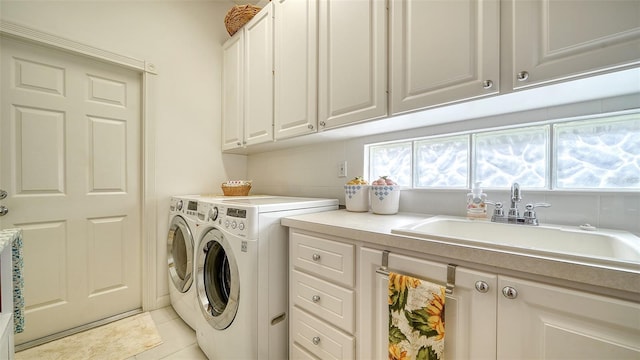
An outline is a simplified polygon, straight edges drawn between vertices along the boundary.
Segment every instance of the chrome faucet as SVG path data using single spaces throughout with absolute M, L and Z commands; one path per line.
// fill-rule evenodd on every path
M 518 204 L 522 199 L 520 187 L 517 182 L 512 184 L 511 189 L 510 196 L 511 204 L 508 213 L 508 218 L 515 219 L 519 218 Z
M 522 192 L 518 183 L 513 183 L 511 187 L 510 196 L 510 207 L 506 216 L 505 216 L 502 203 L 498 202 L 486 201 L 486 203 L 494 205 L 494 211 L 490 221 L 495 222 L 517 224 L 532 225 L 537 226 L 539 223 L 536 213 L 534 209 L 538 207 L 550 207 L 551 205 L 547 203 L 542 203 L 528 204 L 525 206 L 525 210 L 522 216 L 520 216 L 520 212 L 518 208 L 518 204 L 522 199 Z

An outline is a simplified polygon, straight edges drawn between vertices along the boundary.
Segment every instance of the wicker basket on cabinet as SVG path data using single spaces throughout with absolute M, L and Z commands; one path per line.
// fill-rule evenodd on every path
M 229 35 L 233 35 L 259 12 L 262 8 L 252 5 L 248 4 L 246 5 L 236 5 L 231 8 L 226 15 L 224 20 L 225 26 Z

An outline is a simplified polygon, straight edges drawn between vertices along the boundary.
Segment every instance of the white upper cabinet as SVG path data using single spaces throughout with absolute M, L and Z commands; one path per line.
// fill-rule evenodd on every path
M 244 38 L 241 33 L 233 37 L 223 44 L 223 69 L 222 80 L 223 84 L 222 99 L 222 150 L 237 148 L 243 145 L 244 118 L 243 111 L 243 80 Z
M 317 0 L 274 0 L 274 69 L 275 73 L 274 84 L 274 135 L 276 139 L 281 139 L 314 132 L 317 130 L 317 21 Z
M 390 0 L 390 66 L 391 90 L 390 99 L 391 113 L 396 114 L 418 109 L 495 94 L 499 92 L 500 58 L 500 9 L 498 0 Z
M 640 0 L 594 0 L 586 1 L 564 0 L 511 0 L 505 3 L 506 26 L 513 27 L 508 33 L 513 38 L 505 40 L 505 45 L 512 46 L 511 53 L 513 68 L 509 78 L 514 89 L 600 72 L 640 63 Z
M 270 2 L 250 21 L 244 26 L 245 40 L 245 67 L 244 92 L 245 136 L 246 146 L 273 140 L 273 27 L 272 6 Z
M 270 2 L 252 19 L 230 39 L 223 46 L 223 87 L 222 114 L 223 142 L 222 149 L 227 150 L 265 142 L 273 140 L 273 29 L 272 6 Z
M 360 121 L 364 121 L 386 116 L 387 112 L 387 60 L 386 0 L 361 0 L 355 1 L 333 0 L 319 0 L 319 56 L 318 117 L 320 129 L 326 129 Z

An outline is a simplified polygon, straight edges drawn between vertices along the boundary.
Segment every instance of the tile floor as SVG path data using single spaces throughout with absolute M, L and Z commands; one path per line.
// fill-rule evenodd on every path
M 128 359 L 131 360 L 207 360 L 207 358 L 197 345 L 196 335 L 194 330 L 184 323 L 171 306 L 149 312 L 155 323 L 159 333 L 164 343 L 160 345 Z

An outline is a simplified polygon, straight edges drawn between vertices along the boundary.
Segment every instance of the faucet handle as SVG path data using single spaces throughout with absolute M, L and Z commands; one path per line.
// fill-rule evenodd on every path
M 531 204 L 532 203 L 525 205 L 525 209 L 526 209 L 523 215 L 525 223 L 525 224 L 534 225 L 539 225 L 539 223 L 535 212 L 534 209 L 540 207 L 544 207 L 546 208 L 551 206 L 551 204 L 547 203 L 539 203 Z
M 494 205 L 494 210 L 492 218 L 500 217 L 504 217 L 503 203 L 498 201 L 499 202 L 496 202 L 485 200 L 486 205 L 487 204 Z
M 551 204 L 547 203 L 538 203 L 532 204 L 530 203 L 525 205 L 525 209 L 528 210 L 532 210 L 539 207 L 543 207 L 546 208 L 551 207 Z

